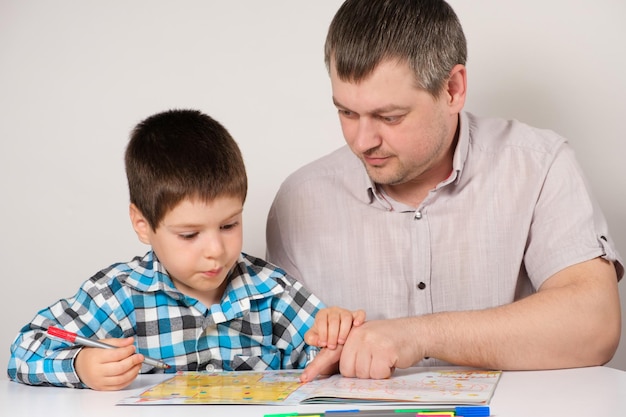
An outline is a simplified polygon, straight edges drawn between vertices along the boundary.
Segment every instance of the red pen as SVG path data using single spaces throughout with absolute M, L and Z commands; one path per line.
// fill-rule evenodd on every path
M 48 335 L 60 338 L 67 341 L 89 347 L 94 347 L 108 349 L 115 349 L 116 347 L 102 342 L 82 337 L 74 333 L 50 325 L 47 330 Z M 159 360 L 144 356 L 144 363 L 162 369 L 169 369 L 171 366 L 160 360 Z

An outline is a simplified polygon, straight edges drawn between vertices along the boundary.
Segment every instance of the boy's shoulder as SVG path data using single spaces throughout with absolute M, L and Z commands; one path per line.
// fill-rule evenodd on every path
M 233 276 L 229 287 L 231 291 L 225 296 L 230 299 L 273 299 L 272 303 L 277 305 L 282 303 L 283 308 L 297 306 L 301 307 L 306 306 L 320 307 L 322 304 L 320 300 L 293 277 L 280 267 L 265 260 L 242 252 L 237 267 L 238 272 Z
M 242 252 L 240 257 L 239 266 L 239 275 L 247 285 L 260 287 L 264 290 L 268 290 L 272 287 L 277 286 L 282 290 L 300 284 L 282 268 L 264 259 L 250 255 L 246 253 Z
M 101 270 L 86 281 L 85 285 L 100 289 L 108 288 L 113 286 L 122 285 L 130 286 L 141 291 L 148 291 L 158 286 L 161 280 L 159 274 L 165 274 L 164 270 L 160 265 L 153 252 L 151 251 L 142 256 L 137 256 L 126 262 L 121 262 L 115 263 Z
M 245 269 L 245 274 L 262 278 L 267 278 L 288 277 L 289 280 L 294 279 L 288 276 L 286 271 L 278 266 L 264 259 L 242 252 L 240 258 L 240 263 Z

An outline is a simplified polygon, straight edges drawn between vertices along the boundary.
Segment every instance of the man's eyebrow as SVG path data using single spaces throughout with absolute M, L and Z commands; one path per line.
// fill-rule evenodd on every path
M 409 109 L 408 107 L 391 104 L 378 108 L 372 110 L 367 112 L 367 113 L 372 115 L 391 112 L 399 110 L 408 111 Z M 343 105 L 337 100 L 333 96 L 332 100 L 335 106 L 339 108 L 351 111 L 348 107 Z
M 336 107 L 346 108 L 347 107 L 343 106 L 333 95 L 332 99 L 333 103 Z

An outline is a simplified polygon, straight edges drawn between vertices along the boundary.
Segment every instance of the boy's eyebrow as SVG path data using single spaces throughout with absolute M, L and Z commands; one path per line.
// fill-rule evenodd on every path
M 165 224 L 163 225 L 167 227 L 182 228 L 197 228 L 203 226 L 203 224 L 201 223 L 178 223 L 176 224 Z M 221 221 L 225 221 L 242 214 L 243 210 L 243 206 L 242 208 L 237 210 L 232 214 L 226 217 Z
M 242 214 L 243 210 L 243 205 L 242 207 L 238 209 L 231 215 L 226 218 L 226 219 L 230 219 L 231 218 L 239 215 Z

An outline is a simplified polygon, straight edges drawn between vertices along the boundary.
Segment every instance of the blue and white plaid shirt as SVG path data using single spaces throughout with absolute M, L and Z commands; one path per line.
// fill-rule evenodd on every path
M 320 300 L 282 270 L 262 260 L 242 253 L 228 278 L 229 282 L 221 302 L 209 307 L 177 290 L 154 254 L 151 250 L 143 258 L 137 257 L 127 263 L 119 263 L 101 271 L 83 284 L 74 297 L 61 300 L 39 312 L 29 324 L 22 328 L 11 347 L 8 375 L 13 380 L 34 385 L 51 385 L 84 388 L 75 371 L 74 359 L 81 348 L 44 335 L 48 326 L 56 326 L 88 338 L 96 339 L 134 337 L 138 353 L 167 362 L 172 367 L 165 371 L 143 364 L 142 373 L 172 372 L 187 370 L 255 370 L 303 368 L 314 355 L 316 349 L 305 344 L 303 335 L 313 325 L 315 313 L 324 306 Z

